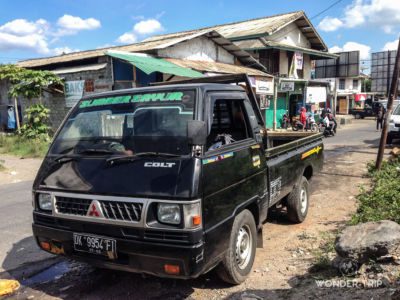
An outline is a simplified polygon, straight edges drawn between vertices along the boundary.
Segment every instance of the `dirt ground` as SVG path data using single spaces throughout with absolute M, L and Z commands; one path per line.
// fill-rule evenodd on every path
M 6 168 L 0 172 L 0 185 L 5 184 L 16 183 L 33 179 L 41 163 L 41 159 L 31 158 L 20 158 L 15 156 L 0 154 L 0 164 Z
M 318 259 L 328 251 L 324 246 L 328 240 L 335 236 L 346 224 L 357 207 L 355 196 L 358 194 L 360 185 L 368 185 L 368 179 L 364 177 L 366 173 L 366 163 L 376 158 L 376 149 L 365 145 L 355 146 L 329 147 L 325 148 L 325 164 L 323 172 L 313 178 L 311 185 L 311 202 L 307 219 L 303 224 L 293 225 L 287 221 L 284 212 L 276 212 L 263 227 L 264 248 L 257 250 L 256 258 L 252 272 L 248 279 L 241 286 L 230 286 L 222 282 L 213 271 L 196 279 L 184 281 L 180 280 L 164 279 L 129 273 L 95 269 L 85 264 L 63 260 L 55 265 L 59 270 L 52 270 L 48 280 L 43 280 L 22 282 L 23 286 L 11 299 L 209 299 L 378 299 L 396 299 L 391 296 L 398 287 L 395 283 L 377 288 L 338 288 L 318 287 L 316 281 L 322 279 L 343 278 L 326 266 L 316 270 Z M 6 163 L 7 168 L 12 167 L 13 159 Z M 393 272 L 399 273 L 400 269 L 394 266 Z M 39 166 L 39 161 L 31 162 L 32 165 Z

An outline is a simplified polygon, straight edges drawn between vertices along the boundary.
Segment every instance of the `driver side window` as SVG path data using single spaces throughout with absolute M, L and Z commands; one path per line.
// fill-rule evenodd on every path
M 246 121 L 246 118 L 244 106 L 244 101 L 242 100 L 219 99 L 215 101 L 213 109 L 213 118 L 209 135 L 207 139 L 207 150 L 214 150 L 233 143 L 249 138 L 249 127 Z

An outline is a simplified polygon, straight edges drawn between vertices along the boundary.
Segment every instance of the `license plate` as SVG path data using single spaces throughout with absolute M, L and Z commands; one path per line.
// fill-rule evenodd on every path
M 116 259 L 116 240 L 102 237 L 83 234 L 74 233 L 73 235 L 74 243 L 74 247 L 75 251 L 86 252 L 109 257 L 111 259 Z

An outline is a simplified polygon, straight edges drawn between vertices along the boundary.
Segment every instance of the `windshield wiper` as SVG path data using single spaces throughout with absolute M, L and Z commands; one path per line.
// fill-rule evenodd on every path
M 141 152 L 139 153 L 127 156 L 119 156 L 110 158 L 105 161 L 110 165 L 112 165 L 117 162 L 119 163 L 123 163 L 132 162 L 142 157 L 154 157 L 171 158 L 175 158 L 181 156 L 175 154 L 159 152 Z
M 112 154 L 116 152 L 110 150 L 104 149 L 88 148 L 86 149 L 84 149 L 77 152 L 77 154 Z

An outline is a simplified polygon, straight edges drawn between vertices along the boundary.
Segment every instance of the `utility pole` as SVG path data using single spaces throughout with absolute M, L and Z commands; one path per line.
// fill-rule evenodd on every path
M 376 163 L 376 169 L 381 169 L 382 161 L 387 138 L 388 126 L 388 120 L 391 116 L 394 98 L 397 96 L 399 71 L 400 57 L 400 38 L 399 38 L 395 64 L 391 82 L 390 89 L 387 106 L 387 110 L 384 119 L 384 125 L 382 131 L 379 148 Z

